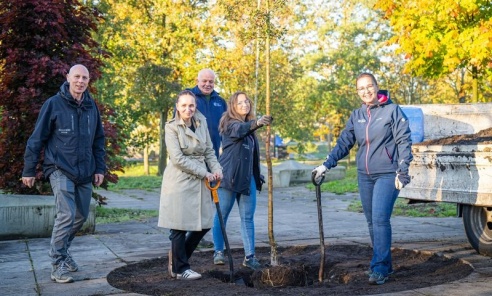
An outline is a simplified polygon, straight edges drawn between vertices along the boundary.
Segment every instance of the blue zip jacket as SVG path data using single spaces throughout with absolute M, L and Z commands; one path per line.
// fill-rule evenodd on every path
M 255 120 L 244 122 L 238 120 L 232 119 L 226 129 L 222 136 L 223 152 L 220 157 L 219 162 L 223 169 L 223 178 L 219 187 L 238 193 L 249 196 L 251 193 L 250 188 L 251 178 L 254 178 L 257 190 L 261 192 L 263 181 L 260 172 L 260 153 L 259 144 L 255 132 L 258 127 Z
M 219 151 L 221 144 L 221 136 L 219 133 L 219 123 L 222 115 L 227 109 L 227 103 L 214 89 L 210 95 L 210 99 L 207 99 L 207 96 L 203 94 L 197 86 L 193 88 L 188 90 L 192 91 L 195 95 L 197 99 L 197 108 L 206 118 L 207 123 L 214 150 L 217 158 L 219 158 Z
M 33 177 L 36 173 L 36 168 L 42 148 L 44 147 L 44 156 L 43 171 L 46 178 L 55 170 L 59 169 L 76 184 L 92 183 L 94 174 L 105 174 L 106 168 L 104 159 L 105 155 L 105 137 L 99 111 L 94 101 L 87 90 L 83 93 L 83 100 L 79 106 L 69 91 L 69 84 L 65 81 L 57 95 L 50 98 L 43 104 L 33 132 L 29 139 L 25 151 L 23 177 Z
M 413 159 L 411 151 L 411 134 L 408 119 L 397 104 L 393 104 L 389 98 L 388 101 L 378 105 L 368 106 L 364 103 L 361 108 L 354 110 L 351 115 L 335 146 L 323 164 L 329 169 L 336 166 L 338 161 L 348 155 L 351 148 L 357 143 L 359 148 L 356 156 L 356 160 L 358 172 L 368 174 L 391 173 L 399 172 L 407 174 L 410 163 Z

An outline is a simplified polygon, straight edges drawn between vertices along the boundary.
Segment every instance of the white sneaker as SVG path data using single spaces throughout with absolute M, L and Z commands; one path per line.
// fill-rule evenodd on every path
M 179 275 L 178 273 L 176 278 L 179 280 L 196 280 L 201 278 L 202 277 L 201 274 L 198 273 L 190 269 L 189 269 L 184 272 L 180 274 Z

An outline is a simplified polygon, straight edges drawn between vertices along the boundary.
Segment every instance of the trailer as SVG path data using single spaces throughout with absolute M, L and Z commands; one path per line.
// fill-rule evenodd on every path
M 412 151 L 414 158 L 409 169 L 409 173 L 412 177 L 411 183 L 401 190 L 400 197 L 408 199 L 412 202 L 444 202 L 457 204 L 457 216 L 462 218 L 464 227 L 469 243 L 480 254 L 492 256 L 492 138 L 482 133 L 492 127 L 492 103 L 479 103 L 475 104 L 447 104 L 413 105 L 411 107 L 421 108 L 423 114 L 424 142 L 412 144 Z

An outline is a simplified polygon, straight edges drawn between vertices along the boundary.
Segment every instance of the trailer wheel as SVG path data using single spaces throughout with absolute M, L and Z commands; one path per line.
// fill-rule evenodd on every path
M 492 256 L 492 207 L 484 207 L 468 205 L 463 205 L 463 223 L 468 240 L 472 247 L 480 254 L 488 256 Z

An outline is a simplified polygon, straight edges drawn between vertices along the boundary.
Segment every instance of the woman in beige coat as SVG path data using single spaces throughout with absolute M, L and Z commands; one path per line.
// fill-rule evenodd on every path
M 222 169 L 217 160 L 209 134 L 205 117 L 196 108 L 196 98 L 191 91 L 185 90 L 179 94 L 176 103 L 176 116 L 165 125 L 165 140 L 170 160 L 164 172 L 161 193 L 158 226 L 171 229 L 169 238 L 172 244 L 169 254 L 168 272 L 173 277 L 184 280 L 192 280 L 201 278 L 200 274 L 191 269 L 188 260 L 196 248 L 202 238 L 212 227 L 214 211 L 212 205 L 210 190 L 206 188 L 205 182 L 222 179 Z

